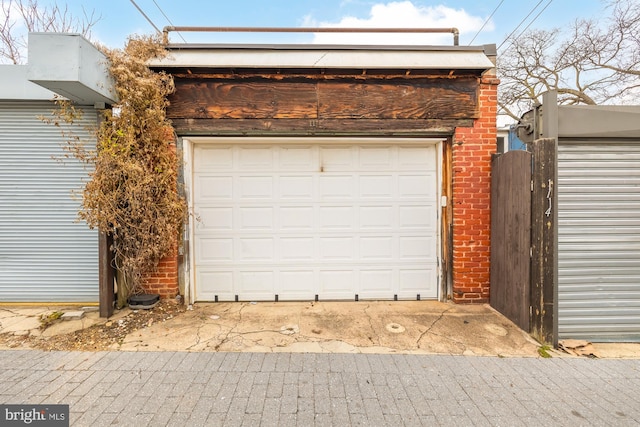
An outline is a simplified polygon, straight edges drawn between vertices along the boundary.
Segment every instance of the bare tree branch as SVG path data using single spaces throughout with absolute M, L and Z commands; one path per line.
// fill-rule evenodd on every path
M 86 12 L 83 8 L 83 16 L 79 17 L 73 16 L 66 5 L 62 7 L 55 4 L 42 6 L 37 0 L 0 0 L 0 63 L 22 64 L 26 61 L 27 37 L 29 32 L 77 32 L 90 39 L 92 28 L 100 21 L 101 17 L 96 15 L 94 11 Z
M 500 113 L 512 118 L 518 117 L 538 102 L 542 93 L 549 90 L 558 90 L 559 102 L 567 104 L 585 104 L 620 103 L 637 101 L 640 97 L 638 90 L 638 77 L 640 73 L 640 3 L 636 0 L 608 0 L 604 15 L 592 20 L 578 20 L 566 30 L 530 30 L 511 43 L 498 57 L 498 74 L 501 80 L 499 91 Z

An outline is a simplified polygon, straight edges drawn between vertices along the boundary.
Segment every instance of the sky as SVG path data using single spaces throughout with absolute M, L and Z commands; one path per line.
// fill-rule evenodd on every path
M 567 26 L 576 19 L 595 17 L 603 11 L 603 0 L 386 0 L 225 0 L 133 0 L 160 31 L 166 26 L 268 27 L 325 27 L 329 26 L 356 27 L 455 27 L 460 30 L 460 45 L 496 44 L 506 49 L 505 39 L 511 34 L 517 35 L 526 28 L 550 28 Z M 254 43 L 335 43 L 362 44 L 452 44 L 454 38 L 449 34 L 433 36 L 400 35 L 395 39 L 390 35 L 364 35 L 287 33 L 283 34 L 245 33 L 185 33 L 171 33 L 171 42 Z M 91 34 L 91 39 L 113 48 L 123 47 L 130 34 L 150 34 L 156 31 L 131 0 L 92 1 L 82 0 L 57 0 L 58 5 L 67 5 L 70 12 L 77 16 L 93 13 L 100 18 Z M 38 4 L 49 4 L 54 0 L 38 0 Z

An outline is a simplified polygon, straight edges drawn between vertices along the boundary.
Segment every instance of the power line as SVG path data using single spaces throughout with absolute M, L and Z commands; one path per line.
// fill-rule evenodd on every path
M 173 23 L 165 13 L 155 0 L 153 0 L 153 2 L 161 13 L 165 18 L 171 26 L 175 26 Z M 179 31 L 178 34 L 182 40 L 186 43 L 188 43 Z
M 522 25 L 535 11 L 543 2 L 545 0 L 540 0 L 532 9 L 520 22 L 516 27 L 505 39 L 498 47 L 497 50 L 499 50 L 506 42 L 510 40 L 511 37 Z
M 152 21 L 143 11 L 136 3 L 134 0 L 130 0 L 130 1 L 138 10 L 143 16 L 153 27 L 158 33 L 162 34 L 162 32 Z
M 524 33 L 537 19 L 549 6 L 551 4 L 553 0 L 549 0 L 549 1 L 544 7 L 529 23 L 522 31 L 518 36 L 512 39 L 510 43 L 507 47 L 507 49 L 521 36 L 524 34 Z M 500 46 L 498 49 L 509 39 L 507 38 Z
M 500 7 L 503 4 L 504 0 L 501 0 L 499 4 L 496 7 L 491 14 L 486 20 L 478 31 L 474 36 L 470 42 L 469 45 L 471 45 L 476 38 L 484 28 L 491 19 L 496 12 Z

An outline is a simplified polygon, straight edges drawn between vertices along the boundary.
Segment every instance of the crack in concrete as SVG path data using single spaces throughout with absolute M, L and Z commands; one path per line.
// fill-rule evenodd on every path
M 7 312 L 13 315 L 12 317 L 17 317 L 21 315 L 21 314 L 9 309 L 5 308 L 0 308 L 0 312 Z
M 198 345 L 199 344 L 201 339 L 200 334 L 201 329 L 204 327 L 204 324 L 202 324 L 197 328 L 196 333 L 196 339 L 195 343 L 186 348 L 189 350 Z
M 377 337 L 377 345 L 380 346 L 381 344 L 381 340 L 380 336 L 377 332 L 376 334 L 376 329 L 373 324 L 373 320 L 371 316 L 367 311 L 370 307 L 370 304 L 367 304 L 363 311 L 363 313 L 367 316 L 368 320 L 371 330 L 373 333 L 370 335 L 376 335 Z M 371 337 L 371 336 L 367 335 L 367 337 L 372 344 L 376 344 Z
M 416 341 L 416 345 L 419 350 L 421 348 L 420 343 L 420 342 L 432 329 L 438 322 L 444 318 L 444 315 L 454 308 L 452 307 L 445 310 L 444 310 L 436 320 L 432 322 L 432 323 L 419 337 Z M 432 335 L 440 336 L 442 336 L 435 333 Z
M 234 326 L 230 329 L 229 330 L 225 336 L 214 348 L 217 352 L 218 351 L 220 347 L 228 341 L 231 333 L 237 328 L 242 321 L 242 311 L 247 307 L 247 303 L 242 303 L 240 308 L 238 312 L 239 318 L 239 319 Z

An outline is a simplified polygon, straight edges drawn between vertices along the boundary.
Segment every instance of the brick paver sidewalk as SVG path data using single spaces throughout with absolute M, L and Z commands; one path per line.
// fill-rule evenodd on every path
M 505 426 L 531 425 L 594 426 L 600 425 L 623 426 L 640 425 L 640 360 L 598 360 L 574 358 L 506 358 L 427 355 L 254 353 L 123 352 L 46 352 L 30 351 L 0 351 L 0 404 L 69 404 L 73 426 L 227 426 L 319 426 L 480 425 Z

